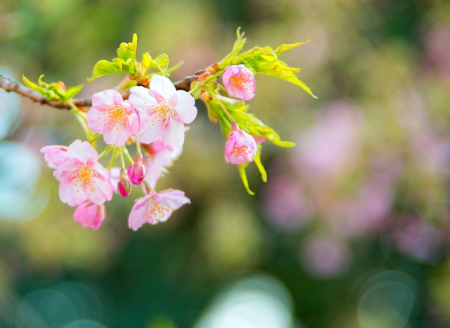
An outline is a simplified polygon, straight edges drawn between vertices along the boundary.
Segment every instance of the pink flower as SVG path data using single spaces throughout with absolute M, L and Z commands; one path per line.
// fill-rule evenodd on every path
M 156 224 L 159 222 L 165 222 L 171 215 L 173 211 L 178 209 L 185 204 L 190 204 L 190 200 L 184 196 L 184 192 L 178 190 L 168 189 L 158 193 L 154 192 L 151 192 L 147 195 L 137 200 L 130 213 L 128 221 L 129 227 L 136 232 L 144 223 Z
M 67 150 L 67 146 L 53 145 L 52 146 L 48 146 L 44 147 L 39 151 L 44 154 L 44 159 L 49 167 L 55 169 L 56 169 L 67 161 L 68 159 Z
M 168 168 L 173 165 L 173 162 L 182 154 L 182 149 L 175 149 L 171 151 L 167 149 L 161 139 L 160 139 L 145 147 L 150 156 L 144 159 L 144 163 L 146 170 L 145 181 L 152 187 L 150 188 L 155 188 L 157 182 L 162 175 L 166 173 Z
M 80 204 L 75 211 L 74 216 L 74 221 L 82 224 L 84 228 L 91 228 L 96 231 L 100 226 L 106 216 L 106 209 L 104 205 L 98 205 L 91 202 L 85 202 Z
M 230 96 L 243 100 L 249 100 L 253 98 L 255 94 L 254 93 L 256 86 L 256 82 L 252 71 L 247 68 L 243 65 L 233 65 L 225 68 L 222 78 L 223 83 Z
M 130 102 L 123 100 L 119 92 L 115 90 L 107 90 L 94 94 L 92 98 L 92 107 L 89 111 L 86 118 L 89 127 L 92 131 L 104 134 L 104 139 L 107 144 L 119 146 L 123 145 L 131 135 L 139 132 L 139 124 L 140 120 L 137 112 Z
M 69 159 L 54 172 L 56 179 L 61 182 L 59 190 L 60 198 L 62 202 L 67 203 L 71 206 L 77 206 L 89 200 L 94 203 L 100 205 L 112 199 L 113 189 L 108 172 L 98 161 L 98 155 L 95 149 L 87 142 L 82 142 L 76 139 L 68 148 L 68 152 Z
M 174 86 L 168 78 L 158 75 L 154 75 L 151 80 L 149 89 L 139 86 L 131 88 L 130 101 L 139 112 L 141 118 L 140 125 L 139 140 L 144 143 L 150 143 L 155 141 L 162 137 L 163 144 L 170 150 L 176 148 L 180 149 L 184 142 L 184 135 L 185 131 L 184 124 L 189 124 L 194 120 L 197 114 L 194 98 L 188 93 L 182 90 L 177 91 Z
M 257 154 L 257 145 L 254 138 L 250 135 L 244 131 L 238 128 L 233 128 L 233 131 L 228 135 L 228 139 L 225 145 L 225 154 L 226 160 L 230 163 L 235 165 L 253 161 L 254 156 Z

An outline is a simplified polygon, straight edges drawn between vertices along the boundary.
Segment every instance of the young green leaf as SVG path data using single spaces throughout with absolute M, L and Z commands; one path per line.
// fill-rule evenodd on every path
M 237 65 L 242 64 L 255 72 L 272 76 L 282 79 L 299 86 L 300 87 L 313 97 L 317 99 L 317 97 L 312 93 L 311 89 L 302 82 L 293 72 L 300 72 L 300 69 L 290 67 L 284 62 L 278 59 L 277 53 L 280 53 L 286 50 L 291 49 L 299 45 L 300 44 L 294 44 L 292 45 L 282 45 L 275 50 L 268 46 L 263 48 L 259 47 L 255 47 L 238 55 L 232 60 L 232 64 Z

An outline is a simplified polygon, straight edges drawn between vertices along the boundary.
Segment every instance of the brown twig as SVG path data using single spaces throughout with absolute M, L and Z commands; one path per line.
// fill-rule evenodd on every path
M 0 76 L 0 88 L 4 89 L 7 92 L 14 92 L 35 102 L 59 109 L 70 109 L 70 106 L 65 102 L 60 101 L 48 100 L 46 97 L 31 89 L 7 78 L 1 75 Z M 205 72 L 205 70 L 202 70 L 195 73 L 194 75 L 188 76 L 174 83 L 175 89 L 180 90 L 189 91 L 192 83 L 197 77 Z M 92 106 L 92 98 L 73 98 L 72 101 L 76 107 L 88 107 Z M 130 92 L 126 92 L 122 94 L 123 99 L 128 99 Z

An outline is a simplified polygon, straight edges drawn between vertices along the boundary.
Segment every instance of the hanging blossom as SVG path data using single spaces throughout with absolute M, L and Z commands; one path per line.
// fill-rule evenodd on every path
M 183 124 L 189 124 L 194 120 L 197 114 L 197 110 L 194 99 L 190 94 L 185 91 L 179 90 L 177 91 L 172 83 L 168 78 L 158 75 L 154 75 L 150 82 L 150 89 L 139 86 L 131 88 L 131 93 L 129 100 L 139 112 L 141 120 L 140 123 L 139 140 L 143 143 L 151 143 L 161 138 L 165 146 L 171 151 L 175 148 L 179 149 L 183 146 L 185 129 Z
M 106 210 L 105 205 L 98 205 L 94 203 L 88 201 L 83 203 L 78 206 L 74 213 L 74 221 L 82 224 L 84 228 L 93 228 L 91 229 L 96 230 L 99 228 L 106 216 Z
M 162 140 L 158 138 L 158 140 L 149 145 L 144 147 L 149 155 L 150 156 L 144 159 L 145 170 L 146 172 L 145 177 L 145 181 L 154 189 L 158 180 L 162 176 L 168 172 L 168 168 L 172 166 L 174 161 L 181 155 L 183 149 L 175 149 L 171 151 L 166 148 Z
M 52 146 L 48 146 L 44 147 L 39 151 L 44 154 L 44 159 L 49 167 L 55 169 L 56 169 L 67 161 L 68 159 L 67 146 L 53 145 Z
M 227 141 L 225 145 L 225 157 L 228 162 L 233 165 L 242 164 L 246 162 L 252 162 L 254 157 L 257 153 L 257 145 L 255 139 L 250 135 L 244 131 L 240 129 L 235 125 L 232 132 L 229 133 Z
M 61 201 L 71 206 L 77 206 L 89 200 L 94 203 L 100 205 L 112 199 L 113 189 L 108 172 L 98 161 L 98 155 L 96 151 L 89 142 L 83 142 L 76 140 L 69 146 L 67 151 L 68 155 L 68 160 L 53 173 L 57 180 L 61 182 L 59 190 L 59 194 Z
M 227 91 L 231 97 L 237 98 L 243 100 L 251 100 L 255 96 L 254 92 L 256 88 L 256 83 L 253 72 L 247 68 L 243 65 L 233 65 L 224 69 L 224 72 L 222 77 L 222 81 Z
M 159 222 L 165 222 L 170 217 L 174 210 L 178 209 L 185 204 L 190 204 L 190 200 L 184 196 L 184 192 L 179 190 L 168 189 L 160 192 L 152 192 L 141 198 L 136 201 L 130 213 L 128 221 L 129 227 L 136 232 L 144 223 L 156 224 Z
M 138 113 L 129 101 L 123 101 L 121 94 L 115 90 L 106 90 L 101 92 L 94 94 L 92 98 L 92 106 L 86 117 L 88 126 L 92 131 L 103 134 L 104 139 L 106 144 L 119 146 L 123 145 L 131 135 L 139 132 L 139 127 L 140 121 Z

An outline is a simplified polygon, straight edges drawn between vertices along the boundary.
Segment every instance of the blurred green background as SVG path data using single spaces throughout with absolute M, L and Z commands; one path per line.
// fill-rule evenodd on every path
M 107 205 L 108 217 L 98 231 L 84 229 L 72 219 L 73 209 L 59 201 L 57 184 L 38 149 L 49 144 L 68 144 L 84 135 L 70 113 L 43 106 L 0 91 L 0 327 L 58 327 L 81 328 L 116 327 L 178 328 L 257 327 L 360 327 L 365 328 L 450 327 L 449 203 L 450 141 L 450 2 L 446 0 L 280 0 L 166 1 L 80 0 L 1 0 L 0 5 L 0 73 L 20 82 L 22 73 L 34 81 L 43 73 L 47 82 L 62 80 L 69 86 L 85 83 L 82 97 L 114 86 L 122 77 L 101 78 L 91 83 L 85 82 L 97 60 L 113 58 L 120 42 L 131 41 L 133 32 L 139 34 L 138 55 L 148 50 L 152 56 L 167 52 L 173 64 L 183 59 L 184 65 L 170 77 L 174 81 L 218 61 L 230 51 L 238 25 L 248 37 L 247 48 L 310 40 L 309 44 L 282 54 L 281 58 L 291 66 L 303 68 L 299 76 L 321 99 L 315 100 L 295 86 L 274 78 L 259 75 L 255 99 L 250 101 L 251 111 L 286 139 L 298 143 L 294 149 L 281 149 L 265 143 L 262 157 L 270 179 L 263 185 L 253 165 L 248 171 L 250 184 L 257 196 L 247 196 L 235 168 L 223 161 L 224 140 L 219 127 L 209 123 L 203 104 L 198 104 L 199 114 L 187 135 L 183 154 L 158 187 L 183 189 L 193 204 L 178 211 L 164 224 L 146 225 L 136 233 L 127 228 L 128 213 L 140 190 L 135 190 L 129 200 L 117 197 Z

